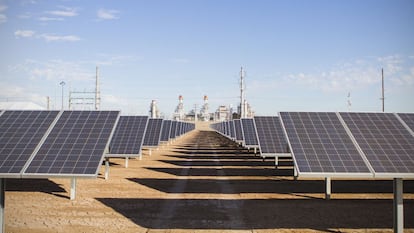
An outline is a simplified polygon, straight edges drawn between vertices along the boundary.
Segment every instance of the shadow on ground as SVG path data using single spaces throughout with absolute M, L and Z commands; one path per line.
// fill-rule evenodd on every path
M 218 200 L 214 199 L 176 199 L 98 198 L 99 201 L 123 215 L 141 227 L 153 229 L 278 229 L 311 229 L 328 231 L 333 228 L 362 229 L 379 229 L 392 228 L 392 200 L 333 200 L 329 201 L 313 199 L 300 200 L 296 199 L 283 200 L 277 199 Z M 405 228 L 414 228 L 414 221 L 407 221 L 414 218 L 414 200 L 408 200 L 404 202 Z
M 292 177 L 294 174 L 293 169 L 285 169 L 265 168 L 251 168 L 247 169 L 243 168 L 189 168 L 187 173 L 183 174 L 183 168 L 149 168 L 149 167 L 145 169 L 147 169 L 158 172 L 164 173 L 181 177 L 188 176 L 217 176 L 218 172 L 221 171 L 228 177 L 233 176 L 260 176 L 264 177 L 277 176 L 287 176 Z
M 61 185 L 54 182 L 48 179 L 8 179 L 6 182 L 6 191 L 21 192 L 41 192 L 54 195 L 59 197 L 68 198 L 70 198 L 66 195 L 66 191 Z
M 165 193 L 187 193 L 222 194 L 264 193 L 283 194 L 310 193 L 317 193 L 324 194 L 325 190 L 325 182 L 322 180 L 281 180 L 229 180 L 207 179 L 163 179 L 141 178 L 129 178 L 128 180 Z M 393 193 L 393 184 L 392 180 L 372 180 L 368 181 L 362 180 L 336 180 L 332 182 L 332 193 L 353 193 L 357 194 L 384 193 Z M 414 193 L 414 181 L 404 181 L 404 193 Z M 184 187 L 179 189 L 176 187 Z

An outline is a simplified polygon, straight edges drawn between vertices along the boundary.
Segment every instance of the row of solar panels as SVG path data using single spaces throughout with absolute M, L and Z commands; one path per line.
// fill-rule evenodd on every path
M 150 119 L 146 116 L 119 116 L 120 111 L 0 111 L 0 178 L 67 177 L 96 177 L 104 155 L 109 157 L 141 154 L 141 147 L 156 147 L 160 141 L 167 141 L 175 138 L 193 129 L 194 125 L 190 123 L 156 119 Z
M 148 118 L 147 116 L 121 116 L 117 125 L 116 130 L 109 147 L 109 152 L 106 157 L 127 157 L 139 156 L 141 153 L 141 147 L 150 148 L 157 147 L 160 142 L 167 142 L 180 136 L 194 129 L 195 125 L 192 123 L 168 120 Z
M 232 140 L 233 140 L 247 148 L 258 148 L 262 157 L 272 157 L 278 155 L 285 155 L 289 154 L 288 145 L 286 140 L 278 116 L 256 116 L 253 118 L 247 118 L 231 120 L 212 124 L 211 127 L 218 132 Z
M 299 176 L 322 177 L 365 177 L 400 178 L 414 178 L 414 114 L 406 113 L 371 113 L 297 112 L 281 112 L 278 117 L 255 117 L 251 119 L 236 120 L 212 124 L 212 128 L 224 135 L 247 146 L 256 142 L 261 154 L 273 154 L 277 156 L 281 154 L 290 153 L 293 158 L 295 169 Z M 244 131 L 248 131 L 247 135 Z

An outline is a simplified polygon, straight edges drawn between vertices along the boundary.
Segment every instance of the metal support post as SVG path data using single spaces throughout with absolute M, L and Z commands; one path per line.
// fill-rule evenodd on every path
M 278 164 L 278 156 L 275 156 L 275 165 L 277 168 Z
M 70 200 L 74 200 L 76 196 L 76 178 L 74 177 L 72 178 L 71 179 L 71 183 L 70 196 Z
M 125 160 L 125 168 L 128 168 L 129 158 L 130 157 L 126 157 Z
M 394 233 L 403 233 L 404 223 L 403 199 L 403 180 L 400 178 L 394 178 L 393 183 L 394 200 L 393 201 L 393 221 Z
M 326 187 L 325 198 L 326 200 L 330 200 L 331 196 L 331 179 L 330 177 L 326 177 L 325 179 Z
M 254 155 L 258 154 L 257 153 L 257 149 L 258 148 L 254 147 Z
M 297 180 L 298 178 L 298 173 L 296 168 L 295 165 L 293 169 L 294 171 L 294 180 Z
M 5 215 L 5 185 L 6 179 L 2 178 L 0 180 L 0 233 L 6 232 L 5 231 L 5 223 L 4 219 Z
M 109 162 L 109 158 L 105 158 L 105 180 L 108 180 L 109 174 L 109 167 L 110 169 Z

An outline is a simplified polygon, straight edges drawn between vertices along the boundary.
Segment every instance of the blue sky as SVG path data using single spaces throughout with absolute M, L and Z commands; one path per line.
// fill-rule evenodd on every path
M 187 112 L 196 104 L 200 107 L 204 94 L 209 96 L 210 110 L 214 110 L 220 105 L 237 105 L 239 98 L 239 70 L 242 65 L 246 71 L 246 97 L 257 115 L 275 115 L 279 111 L 347 111 L 347 94 L 351 93 L 352 111 L 381 111 L 381 68 L 384 68 L 385 78 L 386 112 L 414 112 L 414 1 L 264 1 L 231 0 L 145 1 L 82 1 L 0 0 L 0 101 L 32 101 L 46 107 L 46 95 L 51 97 L 52 107 L 61 108 L 61 80 L 66 81 L 64 101 L 67 101 L 69 89 L 79 91 L 94 91 L 95 66 L 100 66 L 102 109 L 120 109 L 125 114 L 147 114 L 151 100 L 157 100 L 159 108 L 166 116 L 170 116 L 178 103 L 178 95 L 183 95 L 185 108 Z

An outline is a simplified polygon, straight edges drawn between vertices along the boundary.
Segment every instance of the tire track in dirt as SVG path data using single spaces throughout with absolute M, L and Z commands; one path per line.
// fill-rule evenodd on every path
M 223 165 L 220 158 L 219 151 L 225 149 L 230 154 L 236 153 L 236 151 L 228 150 L 227 140 L 214 134 L 210 131 L 198 131 L 193 143 L 191 143 L 190 156 L 186 158 L 180 167 L 181 170 L 173 185 L 168 191 L 168 193 L 173 193 L 175 198 L 167 202 L 161 209 L 159 213 L 159 217 L 155 220 L 154 225 L 163 228 L 180 221 L 186 221 L 180 218 L 181 215 L 180 210 L 184 209 L 182 200 L 180 196 L 188 192 L 192 188 L 188 186 L 188 179 L 191 178 L 189 174 L 190 169 L 197 169 L 193 162 L 197 160 L 197 155 L 204 155 L 206 148 L 211 158 L 209 160 L 216 168 L 216 173 L 211 179 L 221 180 L 218 182 L 206 182 L 206 185 L 210 185 L 212 190 L 219 190 L 218 197 L 215 201 L 211 199 L 207 200 L 200 206 L 199 202 L 195 203 L 191 203 L 191 201 L 185 202 L 185 205 L 189 205 L 193 208 L 202 208 L 208 212 L 205 219 L 197 219 L 194 223 L 194 228 L 198 228 L 197 223 L 210 224 L 219 227 L 245 229 L 244 217 L 240 214 L 240 210 L 243 204 L 242 202 L 231 202 L 225 201 L 231 199 L 240 199 L 240 195 L 235 193 L 235 190 L 230 182 L 223 169 Z

